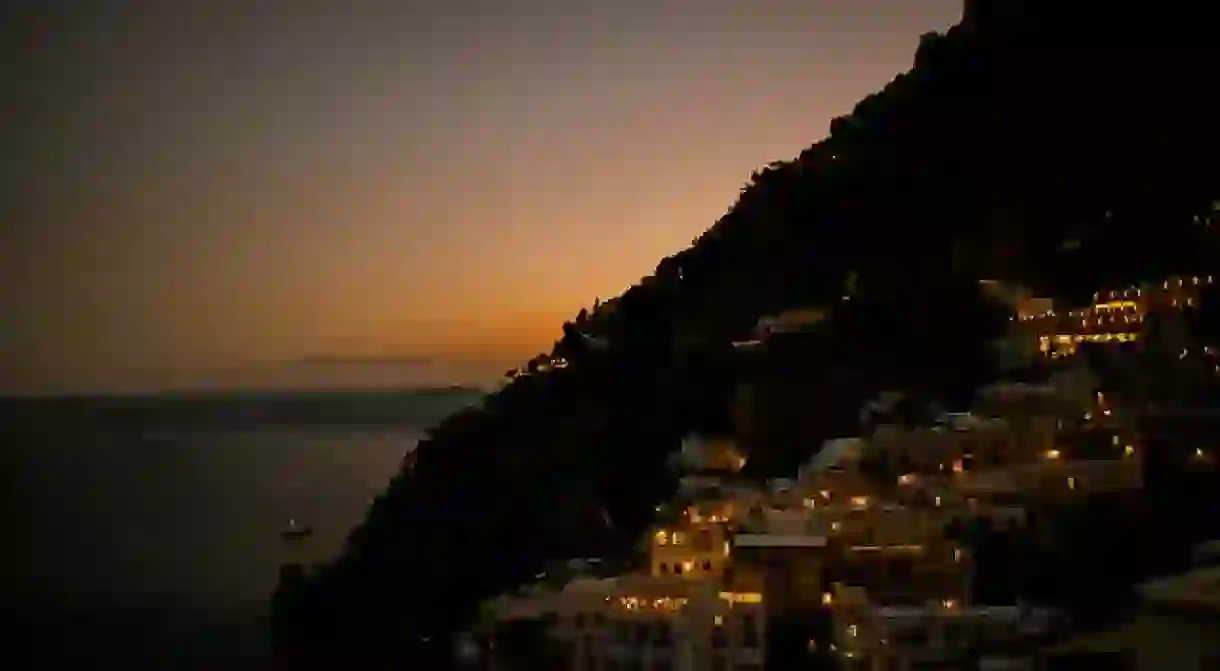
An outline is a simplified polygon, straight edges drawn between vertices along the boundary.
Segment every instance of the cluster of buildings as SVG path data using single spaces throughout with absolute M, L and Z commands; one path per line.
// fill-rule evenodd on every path
M 1015 332 L 1036 346 L 1040 355 L 1055 358 L 1074 355 L 1081 343 L 1114 343 L 1137 342 L 1140 338 L 1147 316 L 1155 311 L 1176 312 L 1198 305 L 1200 290 L 1215 283 L 1215 275 L 1173 276 L 1160 282 L 1095 293 L 1092 302 L 1085 307 L 1056 309 L 1054 299 L 1015 293 L 998 283 L 990 283 L 989 288 L 1014 306 Z
M 762 481 L 741 475 L 748 458 L 733 437 L 690 436 L 670 463 L 683 473 L 675 497 L 658 505 L 656 522 L 641 539 L 636 568 L 609 576 L 574 564 L 562 579 L 540 574 L 538 583 L 487 601 L 471 640 L 482 640 L 480 664 L 495 669 L 497 633 L 514 622 L 536 622 L 564 667 L 584 671 L 627 669 L 741 671 L 798 667 L 805 659 L 847 669 L 986 668 L 1042 669 L 1055 653 L 1088 645 L 1070 637 L 1061 615 L 1011 599 L 989 604 L 980 593 L 975 551 L 980 534 L 1026 529 L 1034 509 L 1083 500 L 1094 494 L 1139 491 L 1145 486 L 1145 451 L 1132 420 L 1104 394 L 1086 365 L 1063 365 L 1045 383 L 1001 382 L 979 390 L 969 412 L 945 413 L 923 426 L 887 419 L 886 410 L 901 394 L 883 395 L 861 413 L 861 435 L 826 442 L 790 477 Z M 1138 342 L 1150 313 L 1192 307 L 1213 276 L 1173 277 L 1158 284 L 1101 292 L 1083 309 L 1056 309 L 1054 302 L 996 282 L 985 286 L 1013 308 L 1011 339 L 1028 345 L 1030 359 L 1070 357 L 1082 342 Z M 1128 633 L 1126 661 L 1137 658 L 1149 668 L 1172 661 L 1183 646 L 1157 644 L 1173 617 L 1220 626 L 1220 601 L 1192 575 L 1167 579 L 1143 588 L 1149 607 Z M 751 340 L 734 343 L 749 350 L 777 335 L 815 329 L 827 318 L 823 310 L 794 310 L 760 321 Z
M 690 437 L 674 460 L 684 473 L 676 498 L 658 506 L 658 521 L 641 541 L 641 562 L 635 571 L 608 577 L 577 574 L 563 585 L 541 583 L 487 602 L 479 633 L 494 643 L 497 628 L 517 619 L 544 621 L 548 637 L 572 669 L 703 669 L 744 671 L 763 668 L 769 655 L 794 653 L 831 660 L 850 669 L 905 669 L 981 656 L 1025 665 L 1055 628 L 1055 613 L 1012 604 L 985 604 L 976 600 L 969 528 L 981 519 L 997 529 L 1023 525 L 1029 502 L 1085 497 L 1091 492 L 1139 489 L 1142 485 L 1141 450 L 1123 431 L 1112 407 L 1085 382 L 1066 374 L 1047 385 L 1000 384 L 980 391 L 974 412 L 944 415 L 931 427 L 869 426 L 862 436 L 826 442 L 792 477 L 761 483 L 739 475 L 747 459 L 731 438 Z M 1114 432 L 1107 450 L 1078 455 L 1065 437 L 1085 423 Z

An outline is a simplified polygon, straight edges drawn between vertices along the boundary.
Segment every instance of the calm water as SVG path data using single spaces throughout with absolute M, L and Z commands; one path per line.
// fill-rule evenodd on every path
M 111 656 L 163 665 L 173 660 L 178 667 L 206 666 L 200 659 L 226 663 L 259 659 L 266 651 L 259 625 L 280 564 L 287 559 L 320 559 L 332 555 L 418 439 L 420 430 L 471 399 L 430 399 L 422 411 L 416 398 L 339 394 L 287 409 L 262 398 L 175 401 L 166 407 L 96 411 L 85 404 L 7 406 L 0 425 L 7 475 L 5 521 L 7 532 L 3 574 L 6 602 L 30 628 L 63 632 L 66 644 L 105 641 Z M 298 546 L 286 546 L 278 535 L 290 516 L 314 527 L 313 537 Z

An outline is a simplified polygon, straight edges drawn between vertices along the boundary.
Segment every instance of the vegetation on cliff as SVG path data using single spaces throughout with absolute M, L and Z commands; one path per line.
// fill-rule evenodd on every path
M 1215 261 L 1215 247 L 1202 244 L 1196 216 L 1210 212 L 1220 171 L 1220 130 L 1209 92 L 1216 45 L 1186 14 L 1157 14 L 1142 4 L 969 1 L 961 23 L 945 33 L 921 37 L 912 69 L 832 123 L 830 135 L 794 158 L 756 171 L 731 209 L 689 248 L 661 261 L 652 276 L 566 326 L 554 353 L 569 360 L 568 368 L 522 378 L 438 426 L 379 497 L 337 561 L 304 580 L 282 584 L 276 599 L 277 643 L 294 662 L 377 660 L 439 665 L 451 649 L 450 635 L 470 623 L 480 600 L 531 579 L 550 560 L 589 554 L 624 556 L 674 483 L 663 462 L 687 431 L 724 429 L 735 383 L 750 375 L 760 389 L 750 465 L 758 474 L 785 470 L 827 438 L 853 430 L 861 402 L 883 389 L 910 389 L 930 397 L 954 399 L 993 374 L 986 344 L 1004 325 L 977 288 L 982 277 L 1023 281 L 1049 293 L 1089 293 L 1100 285 L 1154 277 L 1160 264 L 1180 272 Z M 832 314 L 822 332 L 776 348 L 745 373 L 733 362 L 731 340 L 745 336 L 758 319 L 785 307 L 826 306 Z M 773 435 L 798 415 L 808 417 L 799 430 Z M 849 276 L 856 291 L 843 300 Z

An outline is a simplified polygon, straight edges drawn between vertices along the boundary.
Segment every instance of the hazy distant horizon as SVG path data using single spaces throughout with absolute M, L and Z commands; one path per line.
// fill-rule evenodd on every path
M 184 371 L 162 370 L 134 371 L 118 382 L 88 384 L 56 387 L 18 387 L 0 386 L 0 397 L 88 396 L 96 395 L 137 395 L 183 392 L 302 391 L 333 391 L 386 390 L 440 387 L 452 385 L 483 388 L 492 386 L 513 363 L 495 360 L 452 360 L 421 357 L 354 357 L 320 356 L 291 361 L 257 362 L 223 368 Z

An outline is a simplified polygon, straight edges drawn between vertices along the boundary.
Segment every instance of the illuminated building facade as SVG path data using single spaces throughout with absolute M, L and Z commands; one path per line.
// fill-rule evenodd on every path
M 493 617 L 500 622 L 517 617 L 531 617 L 551 620 L 550 633 L 574 671 L 597 671 L 627 668 L 641 668 L 683 671 L 710 669 L 761 671 L 765 656 L 765 621 L 761 591 L 729 590 L 712 582 L 631 574 L 606 579 L 578 579 L 557 590 L 534 596 L 530 610 L 499 610 Z M 505 606 L 514 600 L 502 599 Z
M 662 577 L 671 576 L 688 580 L 715 580 L 722 576 L 728 561 L 729 552 L 724 524 L 711 522 L 689 524 L 675 529 L 659 529 L 654 532 L 650 545 L 650 571 L 653 576 Z
M 1215 275 L 1173 276 L 1160 282 L 1095 293 L 1092 304 L 1083 308 L 1062 311 L 1050 310 L 1034 314 L 1018 313 L 1013 316 L 1014 321 L 1035 332 L 1040 352 L 1049 357 L 1071 356 L 1082 342 L 1114 343 L 1133 342 L 1138 341 L 1145 321 L 1150 313 L 1157 310 L 1182 310 L 1196 306 L 1202 288 L 1215 282 Z

